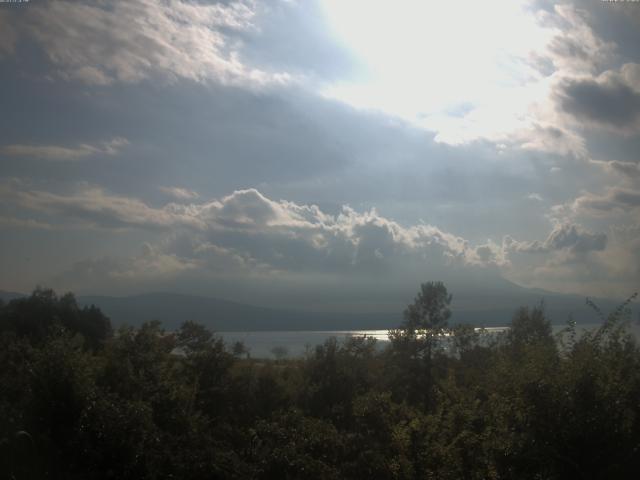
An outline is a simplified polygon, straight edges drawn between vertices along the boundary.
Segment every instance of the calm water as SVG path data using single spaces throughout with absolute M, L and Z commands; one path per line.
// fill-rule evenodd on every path
M 238 332 L 218 332 L 227 343 L 242 341 L 249 350 L 252 358 L 274 358 L 274 348 L 280 348 L 289 357 L 302 356 L 306 350 L 311 349 L 332 337 L 343 340 L 350 336 L 365 336 L 375 338 L 382 347 L 388 340 L 388 330 L 350 330 L 348 331 L 260 331 Z M 508 327 L 492 327 L 484 329 L 489 335 L 505 331 Z M 580 330 L 595 328 L 600 325 L 592 324 L 587 324 L 576 327 Z M 631 329 L 640 339 L 640 328 L 637 324 L 632 324 Z M 563 324 L 553 326 L 554 334 L 567 326 Z
M 357 330 L 352 331 L 261 331 L 239 332 L 218 332 L 227 343 L 241 341 L 249 348 L 251 356 L 255 358 L 264 358 L 273 357 L 273 349 L 283 347 L 289 357 L 299 356 L 304 354 L 306 350 L 321 344 L 331 337 L 335 337 L 339 340 L 343 340 L 350 336 L 366 336 L 374 338 L 380 342 L 388 342 L 388 330 Z

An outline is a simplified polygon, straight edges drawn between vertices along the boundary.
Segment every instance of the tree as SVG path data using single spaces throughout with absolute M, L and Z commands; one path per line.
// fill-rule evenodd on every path
M 231 352 L 233 356 L 237 358 L 246 357 L 246 359 L 250 359 L 250 349 L 241 341 L 235 341 L 231 347 Z
M 279 346 L 274 346 L 271 350 L 271 352 L 275 358 L 275 359 L 279 361 L 285 359 L 289 354 L 287 347 L 278 345 Z
M 413 303 L 408 306 L 404 313 L 404 321 L 399 329 L 391 330 L 389 335 L 393 346 L 409 352 L 412 357 L 419 358 L 426 357 L 431 359 L 438 336 L 442 335 L 447 327 L 451 312 L 449 308 L 452 298 L 442 282 L 428 282 L 421 284 L 420 290 Z
M 551 323 L 545 314 L 544 303 L 532 309 L 525 307 L 520 307 L 516 312 L 513 317 L 507 334 L 507 338 L 511 345 L 519 348 L 526 345 L 539 344 L 555 345 L 552 333 Z
M 42 342 L 57 329 L 63 328 L 72 334 L 81 334 L 84 340 L 85 347 L 95 350 L 103 347 L 105 343 L 112 335 L 112 328 L 109 318 L 104 315 L 99 308 L 92 305 L 80 308 L 72 292 L 59 297 L 53 290 L 37 287 L 29 297 L 14 299 L 0 310 L 0 331 L 13 331 L 20 337 L 26 338 L 32 343 Z
M 420 290 L 413 303 L 408 306 L 404 313 L 405 320 L 399 329 L 389 331 L 392 356 L 396 359 L 395 363 L 400 375 L 394 375 L 397 380 L 405 385 L 406 395 L 413 401 L 418 401 L 428 405 L 432 396 L 431 391 L 433 386 L 432 373 L 432 360 L 441 337 L 445 333 L 451 313 L 449 308 L 452 298 L 442 282 L 429 282 L 421 284 Z M 407 374 L 409 378 L 401 378 Z
M 452 316 L 449 307 L 452 299 L 452 295 L 448 294 L 447 289 L 442 282 L 428 282 L 422 284 L 413 304 L 409 305 L 404 313 L 405 322 L 403 324 L 402 328 L 410 332 L 414 332 L 418 330 L 423 330 L 433 332 L 437 334 L 441 333 L 447 326 L 448 319 Z

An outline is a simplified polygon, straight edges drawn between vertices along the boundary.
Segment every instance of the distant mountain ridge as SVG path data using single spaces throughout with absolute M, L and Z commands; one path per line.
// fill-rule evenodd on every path
M 79 303 L 85 305 L 93 304 L 101 308 L 106 315 L 110 317 L 115 324 L 137 324 L 149 320 L 160 320 L 167 329 L 177 328 L 183 321 L 192 320 L 218 331 L 281 330 L 309 330 L 385 328 L 389 325 L 397 325 L 397 321 L 384 314 L 367 315 L 361 314 L 321 313 L 268 308 L 244 304 L 215 298 L 171 293 L 150 293 L 126 297 L 84 296 L 78 298 Z
M 105 296 L 77 296 L 78 303 L 83 306 L 96 305 L 110 318 L 115 326 L 126 324 L 137 325 L 150 320 L 160 320 L 166 329 L 175 329 L 183 322 L 189 320 L 201 323 L 217 331 L 331 330 L 385 329 L 398 327 L 402 320 L 402 307 L 395 313 L 378 312 L 368 313 L 327 313 L 260 307 L 216 298 L 163 292 L 157 292 L 123 297 Z M 564 323 L 571 314 L 578 323 L 593 323 L 599 320 L 591 309 L 585 305 L 585 298 L 575 295 L 565 295 L 521 288 L 511 295 L 491 294 L 480 290 L 476 293 L 458 296 L 454 294 L 451 323 L 469 323 L 480 326 L 499 326 L 507 324 L 518 307 L 538 305 L 542 299 L 549 317 L 554 324 Z M 595 300 L 605 314 L 613 309 L 620 303 L 612 300 Z M 0 299 L 6 302 L 26 295 L 20 293 L 0 291 Z M 636 305 L 634 315 L 638 315 Z
M 4 291 L 0 290 L 0 300 L 5 301 L 3 302 L 8 302 L 14 299 L 19 298 L 26 296 L 25 294 L 16 292 Z

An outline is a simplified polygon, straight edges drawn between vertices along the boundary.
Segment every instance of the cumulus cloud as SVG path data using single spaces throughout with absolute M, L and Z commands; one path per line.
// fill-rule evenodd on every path
M 15 144 L 0 147 L 0 155 L 16 157 L 22 156 L 36 158 L 53 161 L 73 161 L 80 160 L 87 157 L 99 155 L 106 155 L 113 156 L 118 154 L 123 147 L 129 144 L 127 139 L 120 137 L 116 137 L 112 139 L 98 144 L 79 144 L 75 146 L 43 145 L 37 145 Z
M 508 236 L 503 239 L 503 246 L 510 254 L 511 268 L 504 271 L 508 278 L 523 285 L 565 293 L 602 296 L 624 296 L 629 294 L 628 280 L 621 281 L 614 266 L 620 259 L 629 257 L 628 245 L 621 247 L 616 235 L 611 232 L 592 232 L 575 223 L 557 223 L 544 241 L 520 242 Z
M 504 245 L 500 245 L 490 240 L 485 244 L 479 245 L 471 249 L 470 253 L 466 254 L 469 263 L 477 265 L 501 267 L 508 267 L 511 263 L 508 254 L 508 250 L 504 248 Z
M 507 235 L 500 244 L 490 240 L 474 244 L 464 238 L 428 224 L 403 225 L 372 210 L 361 211 L 345 206 L 336 214 L 328 214 L 317 206 L 268 198 L 256 189 L 237 190 L 226 196 L 206 201 L 153 206 L 137 199 L 111 194 L 95 187 L 81 186 L 74 194 L 62 195 L 34 190 L 15 182 L 0 188 L 0 195 L 5 203 L 35 212 L 53 228 L 58 228 L 66 219 L 81 225 L 106 229 L 144 229 L 153 231 L 155 240 L 143 246 L 141 253 L 130 257 L 101 257 L 79 261 L 61 281 L 66 285 L 102 286 L 124 281 L 128 285 L 167 285 L 173 281 L 197 284 L 208 279 L 218 286 L 232 281 L 291 281 L 295 278 L 364 280 L 369 279 L 395 278 L 407 282 L 428 278 L 450 279 L 454 284 L 470 277 L 479 282 L 483 278 L 495 279 L 499 271 L 515 281 L 544 287 L 546 281 L 576 282 L 576 278 L 599 285 L 596 280 L 624 268 L 620 259 L 629 257 L 633 241 L 622 242 L 618 234 L 612 243 L 608 234 L 590 231 L 575 223 L 556 223 L 546 239 L 539 241 L 518 241 Z
M 562 121 L 570 127 L 597 129 L 606 132 L 628 135 L 640 132 L 640 64 L 634 63 L 627 63 L 616 69 L 605 70 L 598 75 L 564 75 L 558 78 L 552 88 L 551 98 L 559 115 L 558 121 Z
M 576 253 L 584 253 L 592 251 L 601 251 L 606 247 L 607 237 L 605 233 L 591 233 L 583 229 L 577 225 L 573 225 L 563 224 L 555 228 L 546 240 L 545 244 L 547 248 L 557 250 L 566 249 Z
M 559 105 L 562 110 L 584 125 L 607 128 L 615 131 L 628 132 L 637 129 L 640 118 L 640 94 L 628 85 L 610 77 L 602 77 L 598 79 L 577 79 L 564 81 L 557 92 Z
M 111 194 L 99 188 L 83 185 L 71 196 L 5 185 L 2 196 L 17 206 L 51 216 L 57 216 L 93 227 L 122 229 L 127 228 L 149 229 L 166 232 L 169 236 L 163 246 L 163 252 L 203 266 L 221 265 L 248 270 L 354 272 L 381 271 L 399 265 L 497 265 L 505 262 L 502 252 L 493 244 L 473 246 L 463 238 L 425 224 L 403 226 L 378 214 L 375 210 L 360 212 L 346 206 L 336 215 L 328 215 L 315 205 L 305 205 L 283 200 L 276 201 L 268 198 L 255 189 L 240 190 L 224 197 L 206 202 L 185 204 L 170 203 L 161 207 L 153 207 L 137 199 Z
M 206 3 L 177 0 L 165 0 L 158 2 L 151 0 L 95 0 L 85 3 L 59 0 L 34 4 L 26 13 L 18 33 L 34 40 L 41 46 L 61 77 L 94 85 L 108 85 L 116 82 L 137 83 L 153 75 L 159 75 L 170 81 L 179 77 L 199 81 L 215 80 L 227 84 L 260 85 L 288 80 L 288 75 L 281 73 L 270 73 L 249 67 L 241 61 L 239 53 L 239 37 L 232 34 L 253 29 L 254 7 L 252 1 L 241 1 Z M 7 21 L 2 21 L 2 31 Z
M 605 297 L 627 297 L 636 287 L 640 278 L 640 261 L 639 226 L 611 226 L 606 235 L 586 232 L 576 225 L 576 233 L 569 225 L 563 228 L 556 227 L 546 243 L 552 243 L 563 248 L 540 255 L 517 255 L 515 249 L 511 259 L 516 267 L 508 273 L 511 279 L 525 285 L 560 292 Z M 529 244 L 524 246 L 541 253 L 544 249 L 541 241 L 536 245 Z M 522 247 L 522 245 L 511 245 L 512 249 Z
M 458 263 L 462 264 L 481 263 L 466 240 L 429 225 L 418 225 L 404 227 L 389 219 L 381 216 L 374 210 L 361 213 L 345 206 L 338 215 L 328 215 L 314 205 L 302 205 L 283 200 L 273 201 L 252 188 L 235 192 L 227 197 L 197 206 L 192 206 L 194 213 L 207 224 L 207 230 L 203 236 L 208 243 L 227 249 L 256 264 L 269 265 L 275 269 L 302 271 L 380 271 L 403 262 L 419 261 L 425 263 Z M 493 257 L 486 257 L 485 262 L 493 261 Z
M 549 235 L 544 241 L 523 242 L 519 242 L 510 237 L 505 237 L 504 244 L 507 250 L 520 253 L 548 253 L 558 251 L 565 251 L 572 254 L 585 254 L 594 251 L 600 251 L 604 250 L 607 244 L 607 235 L 603 233 L 592 233 L 585 230 L 580 225 L 565 223 L 559 223 L 554 228 Z

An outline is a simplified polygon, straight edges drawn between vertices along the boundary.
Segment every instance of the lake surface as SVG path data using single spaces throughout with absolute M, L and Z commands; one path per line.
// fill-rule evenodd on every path
M 262 331 L 240 332 L 216 332 L 228 343 L 242 341 L 249 350 L 252 357 L 257 358 L 273 358 L 273 348 L 284 348 L 289 357 L 302 356 L 308 349 L 312 349 L 317 345 L 324 343 L 329 338 L 334 337 L 342 341 L 351 336 L 365 336 L 374 338 L 381 343 L 388 343 L 388 330 L 355 330 L 351 331 Z
M 388 330 L 336 330 L 332 331 L 259 331 L 237 332 L 216 332 L 229 344 L 241 340 L 249 350 L 252 358 L 274 358 L 274 348 L 280 348 L 289 357 L 303 356 L 307 350 L 311 350 L 316 346 L 321 344 L 331 337 L 336 337 L 340 342 L 351 336 L 364 336 L 375 338 L 382 348 L 388 341 Z M 491 327 L 483 329 L 490 335 L 495 335 L 508 329 L 508 327 Z M 586 324 L 577 326 L 578 331 L 597 328 L 600 324 Z M 640 338 L 640 327 L 636 324 L 632 324 L 629 329 L 635 333 L 637 338 Z M 565 328 L 566 324 L 552 325 L 554 334 Z

